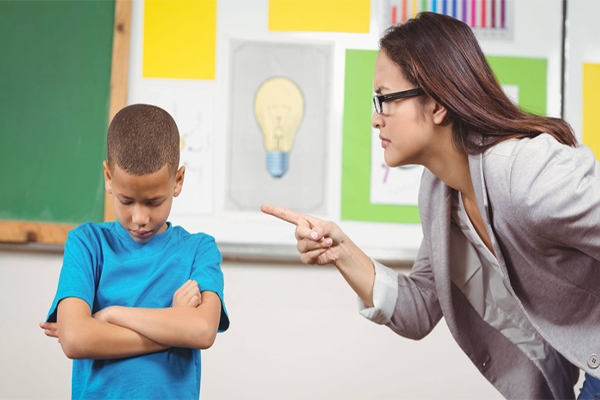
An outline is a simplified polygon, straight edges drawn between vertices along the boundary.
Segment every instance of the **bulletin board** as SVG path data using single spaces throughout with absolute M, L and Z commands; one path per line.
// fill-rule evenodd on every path
M 264 0 L 232 1 L 227 0 L 181 1 L 133 0 L 131 12 L 131 33 L 126 104 L 145 103 L 161 106 L 173 115 L 179 127 L 181 139 L 181 164 L 187 167 L 183 192 L 174 202 L 170 220 L 192 232 L 205 232 L 214 236 L 225 257 L 244 259 L 297 259 L 293 226 L 259 212 L 260 203 L 272 204 L 336 222 L 369 255 L 386 262 L 414 260 L 422 238 L 416 198 L 422 168 L 390 169 L 381 164 L 382 150 L 375 145 L 377 133 L 370 127 L 373 67 L 380 36 L 391 24 L 420 11 L 433 11 L 455 16 L 471 26 L 507 94 L 524 109 L 545 115 L 561 116 L 562 0 L 546 0 L 543 7 L 536 0 L 445 0 L 344 0 L 324 1 Z M 278 106 L 264 103 L 265 93 L 285 93 Z
M 293 226 L 260 213 L 260 203 L 273 204 L 336 222 L 367 254 L 385 261 L 409 261 L 415 258 L 422 236 L 416 198 L 421 170 L 404 171 L 388 170 L 377 164 L 378 150 L 372 145 L 375 134 L 370 125 L 373 67 L 380 34 L 392 23 L 392 7 L 396 6 L 396 19 L 402 18 L 402 1 L 321 1 L 317 2 L 256 0 L 244 2 L 223 1 L 203 2 L 205 10 L 193 9 L 182 1 L 178 18 L 157 24 L 152 21 L 153 1 L 133 1 L 128 103 L 154 103 L 172 113 L 179 126 L 183 138 L 182 163 L 187 169 L 183 192 L 174 202 L 171 220 L 192 232 L 201 231 L 214 235 L 224 254 L 238 254 L 240 258 L 297 258 Z M 405 1 L 409 16 L 412 9 L 443 12 L 444 2 L 448 14 L 455 13 L 473 27 L 485 53 L 509 96 L 528 111 L 560 117 L 561 86 L 562 4 L 560 0 L 547 1 L 542 8 L 537 1 Z M 286 160 L 286 171 L 281 177 L 274 177 L 272 160 L 254 103 L 259 86 L 273 77 L 283 77 L 300 90 L 304 104 L 304 113 Z M 159 75 L 147 72 L 158 67 L 147 55 L 154 46 L 166 45 L 152 42 L 152 37 L 178 26 L 195 25 L 214 28 L 214 47 L 199 41 L 207 33 L 189 32 L 186 41 L 177 45 L 215 61 L 214 74 L 191 78 L 176 65 L 196 62 L 180 58 Z M 373 188 L 373 181 L 384 179 L 393 187 Z

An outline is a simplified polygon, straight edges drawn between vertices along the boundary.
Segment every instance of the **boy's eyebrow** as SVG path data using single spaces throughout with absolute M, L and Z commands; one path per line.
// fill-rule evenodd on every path
M 153 201 L 160 200 L 166 198 L 166 197 L 164 194 L 163 196 L 159 196 L 147 199 L 144 200 L 146 201 Z M 117 195 L 117 196 L 125 200 L 134 200 L 136 199 L 120 194 Z
M 152 198 L 146 200 L 149 201 L 154 201 L 161 200 L 167 197 L 165 196 L 159 196 Z

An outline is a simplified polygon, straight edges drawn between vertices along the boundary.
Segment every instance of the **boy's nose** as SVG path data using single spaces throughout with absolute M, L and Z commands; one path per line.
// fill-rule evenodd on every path
M 142 226 L 146 225 L 149 221 L 149 217 L 148 215 L 142 208 L 138 207 L 133 213 L 132 218 L 132 222 L 138 226 Z

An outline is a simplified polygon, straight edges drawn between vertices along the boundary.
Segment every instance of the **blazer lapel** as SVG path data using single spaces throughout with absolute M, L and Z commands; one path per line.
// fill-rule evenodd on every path
M 442 184 L 442 190 L 439 194 L 439 207 L 433 220 L 431 227 L 431 252 L 432 258 L 431 262 L 440 306 L 447 321 L 454 321 L 454 313 L 452 305 L 451 284 L 451 252 L 450 254 L 451 215 L 452 189 L 444 184 Z
M 485 181 L 483 167 L 483 154 L 476 155 L 468 155 L 469 163 L 470 173 L 479 211 L 484 223 L 494 251 L 495 255 L 500 267 L 500 271 L 505 281 L 508 281 L 508 273 L 503 256 L 493 229 L 492 223 L 493 219 L 493 212 L 490 207 Z

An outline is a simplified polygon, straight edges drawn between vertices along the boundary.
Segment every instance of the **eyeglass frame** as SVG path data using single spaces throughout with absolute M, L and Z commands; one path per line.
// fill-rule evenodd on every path
M 416 88 L 407 90 L 383 95 L 373 95 L 373 102 L 375 109 L 378 114 L 381 114 L 383 105 L 384 102 L 389 101 L 412 97 L 422 96 L 426 93 L 420 88 Z

